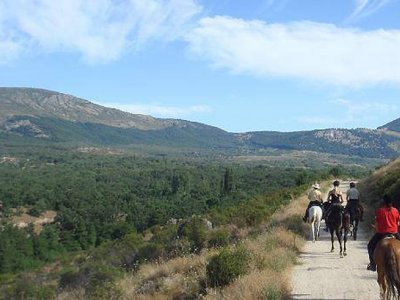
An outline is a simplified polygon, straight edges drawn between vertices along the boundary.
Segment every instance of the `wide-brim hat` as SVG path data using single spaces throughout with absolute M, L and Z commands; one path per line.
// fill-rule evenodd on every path
M 320 189 L 320 185 L 317 183 L 316 183 L 311 186 L 315 189 Z

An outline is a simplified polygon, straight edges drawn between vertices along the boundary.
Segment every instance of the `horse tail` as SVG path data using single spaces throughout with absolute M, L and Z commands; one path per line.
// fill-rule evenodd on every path
M 399 296 L 400 288 L 400 276 L 399 271 L 397 265 L 397 257 L 395 251 L 395 250 L 392 244 L 389 245 L 391 246 L 386 249 L 387 250 L 385 262 L 385 271 L 387 286 L 388 299 L 396 298 L 398 294 Z

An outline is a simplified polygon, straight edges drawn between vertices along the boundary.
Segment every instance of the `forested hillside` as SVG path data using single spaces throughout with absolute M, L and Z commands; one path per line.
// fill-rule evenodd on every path
M 2 202 L 0 240 L 0 299 L 52 299 L 71 290 L 79 290 L 83 294 L 82 299 L 97 299 L 111 295 L 109 299 L 120 297 L 121 289 L 117 282 L 139 270 L 147 262 L 165 261 L 189 255 L 196 257 L 205 249 L 211 252 L 222 247 L 227 247 L 216 260 L 227 257 L 253 262 L 255 269 L 267 267 L 264 258 L 251 258 L 240 251 L 231 253 L 229 248 L 241 243 L 247 235 L 259 236 L 258 224 L 271 224 L 271 215 L 294 198 L 300 195 L 317 180 L 342 176 L 363 177 L 370 169 L 398 155 L 399 139 L 382 131 L 359 129 L 333 129 L 286 133 L 268 132 L 230 133 L 215 127 L 190 121 L 157 119 L 149 116 L 135 115 L 103 107 L 75 97 L 45 90 L 12 88 L 0 90 L 0 198 Z M 213 270 L 220 268 L 211 261 L 207 262 L 212 270 L 198 278 L 190 296 L 203 294 L 206 282 L 217 288 L 231 282 L 246 269 L 225 276 L 223 272 L 216 276 Z M 57 216 L 38 230 L 32 222 L 27 220 L 23 227 L 15 223 L 17 218 L 32 220 L 49 211 Z M 293 230 L 297 231 L 299 218 L 293 216 Z M 293 256 L 298 246 L 294 245 L 289 254 Z M 143 287 L 139 286 L 135 294 L 140 294 Z
M 3 202 L 2 229 L 0 233 L 0 273 L 10 274 L 39 267 L 61 259 L 79 251 L 89 251 L 95 256 L 99 256 L 119 272 L 121 267 L 133 268 L 142 261 L 159 257 L 173 257 L 184 253 L 197 252 L 209 243 L 225 243 L 226 236 L 214 237 L 199 229 L 203 218 L 207 218 L 214 226 L 230 224 L 240 227 L 256 225 L 270 216 L 274 211 L 317 179 L 352 171 L 341 168 L 334 168 L 310 172 L 303 169 L 278 168 L 265 165 L 221 163 L 180 159 L 151 158 L 132 155 L 110 154 L 98 155 L 60 151 L 43 153 L 39 155 L 33 153 L 29 158 L 3 158 L 0 164 L 0 198 Z M 45 210 L 54 210 L 57 214 L 54 224 L 45 225 L 39 235 L 33 233 L 33 228 L 18 229 L 12 225 L 10 217 L 18 213 L 22 206 L 32 215 L 38 216 Z M 190 220 L 185 230 L 176 225 L 160 230 L 171 218 Z M 103 251 L 113 251 L 113 255 L 105 259 Z M 147 239 L 149 228 L 154 238 Z M 15 278 L 4 286 L 13 285 Z M 76 262 L 79 270 L 83 273 L 80 263 Z M 191 219 L 195 214 L 200 219 Z M 61 281 L 57 284 L 68 284 Z
M 400 158 L 392 161 L 386 165 L 382 167 L 377 169 L 372 175 L 363 180 L 360 184 L 360 186 L 364 193 L 364 199 L 370 207 L 371 209 L 375 209 L 379 206 L 381 201 L 384 194 L 388 194 L 394 199 L 396 207 L 400 208 Z
M 24 88 L 0 88 L 0 144 L 40 144 L 49 147 L 72 147 L 86 146 L 147 149 L 153 150 L 158 147 L 162 154 L 181 152 L 184 148 L 188 152 L 199 152 L 216 155 L 252 155 L 263 156 L 272 149 L 287 155 L 287 151 L 306 151 L 355 157 L 367 160 L 371 158 L 383 161 L 399 156 L 400 150 L 400 137 L 383 130 L 361 129 L 330 129 L 295 132 L 275 132 L 267 131 L 240 133 L 231 133 L 215 127 L 200 123 L 174 119 L 160 119 L 149 116 L 128 113 L 116 109 L 104 107 L 70 95 L 40 89 Z M 395 130 L 396 120 L 388 129 Z

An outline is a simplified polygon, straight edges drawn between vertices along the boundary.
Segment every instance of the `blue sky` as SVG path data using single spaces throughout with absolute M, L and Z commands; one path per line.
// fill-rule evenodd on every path
M 205 123 L 233 132 L 269 130 L 280 131 L 293 131 L 326 128 L 375 128 L 400 117 L 400 0 L 158 0 L 0 0 L 0 86 L 18 86 L 44 88 L 74 95 L 102 105 L 162 118 L 176 118 Z

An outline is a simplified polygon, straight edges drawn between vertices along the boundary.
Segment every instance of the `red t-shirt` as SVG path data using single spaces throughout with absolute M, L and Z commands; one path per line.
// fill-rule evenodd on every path
M 376 231 L 379 233 L 397 233 L 398 231 L 398 226 L 400 219 L 399 212 L 396 208 L 392 207 L 381 207 L 383 208 L 379 208 L 376 212 L 376 221 L 377 227 Z

